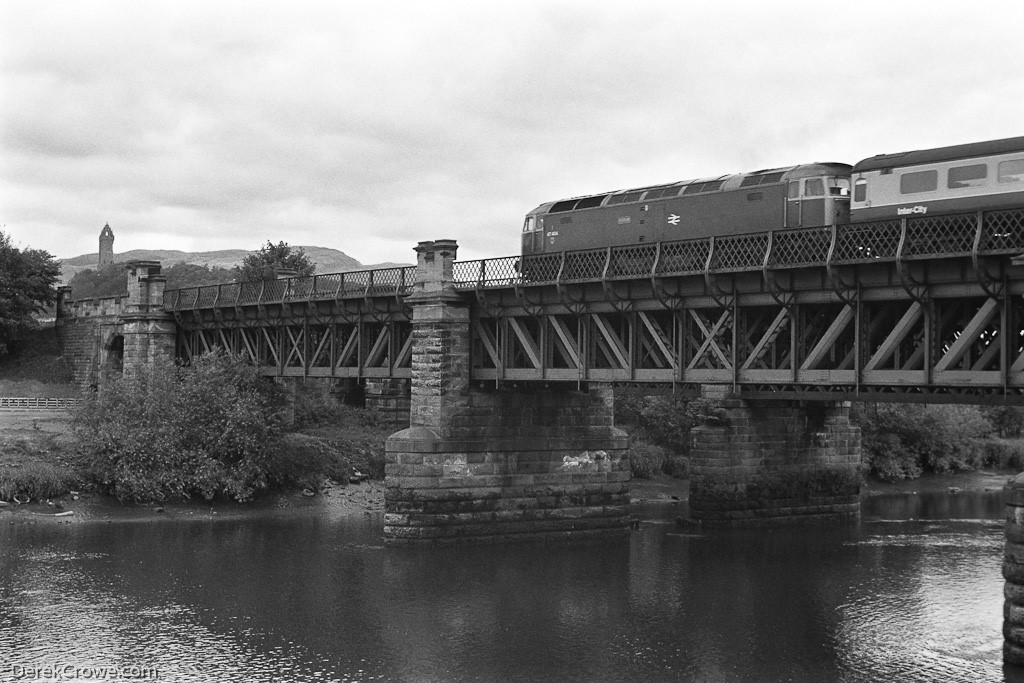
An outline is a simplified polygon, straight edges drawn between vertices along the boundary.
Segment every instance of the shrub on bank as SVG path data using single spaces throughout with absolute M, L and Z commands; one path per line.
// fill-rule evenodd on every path
M 917 477 L 924 471 L 941 472 L 978 469 L 986 464 L 985 444 L 994 429 L 977 406 L 904 404 L 869 404 L 855 406 L 852 419 L 862 428 L 862 441 L 865 458 L 873 475 L 883 481 Z
M 347 483 L 353 469 L 346 455 L 324 439 L 299 433 L 286 433 L 276 439 L 271 449 L 267 462 L 266 476 L 268 486 L 289 487 L 306 487 L 317 490 L 325 478 Z
M 675 396 L 652 396 L 624 393 L 616 396 L 615 409 L 615 421 L 630 434 L 633 444 L 630 450 L 631 463 L 635 460 L 640 464 L 631 464 L 634 478 L 648 478 L 659 471 L 678 478 L 687 478 L 689 474 L 690 430 L 701 422 L 707 410 L 707 402 Z
M 268 485 L 268 476 L 276 470 L 274 445 L 281 432 L 283 402 L 279 391 L 240 358 L 218 353 L 195 357 L 190 366 L 179 366 L 168 360 L 159 360 L 111 381 L 77 408 L 72 426 L 93 476 L 104 489 L 123 500 L 142 501 L 182 498 L 199 495 L 206 499 L 224 495 L 243 502 Z
M 634 478 L 649 478 L 662 471 L 666 456 L 664 449 L 641 439 L 634 438 L 631 442 L 629 450 L 629 457 L 631 473 Z
M 992 439 L 984 442 L 984 457 L 986 466 L 1024 471 L 1024 440 L 1014 440 Z

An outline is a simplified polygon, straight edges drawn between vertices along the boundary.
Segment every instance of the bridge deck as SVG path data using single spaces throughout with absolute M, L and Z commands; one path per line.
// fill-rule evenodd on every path
M 1024 268 L 1012 260 L 1024 252 L 1024 209 L 952 216 L 929 217 L 539 255 L 455 262 L 453 283 L 471 308 L 474 378 L 483 381 L 587 381 L 730 384 L 759 395 L 873 397 L 901 400 L 1024 400 Z M 349 377 L 410 377 L 412 335 L 405 298 L 415 282 L 415 268 L 409 267 L 167 291 L 164 302 L 179 324 L 179 353 L 185 357 L 221 346 L 249 356 L 270 374 Z

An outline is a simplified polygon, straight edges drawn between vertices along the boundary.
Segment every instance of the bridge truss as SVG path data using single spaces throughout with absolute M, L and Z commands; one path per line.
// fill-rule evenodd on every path
M 726 384 L 754 397 L 993 402 L 1024 402 L 1024 268 L 1011 260 L 1024 251 L 1024 209 L 778 232 L 455 263 L 455 284 L 470 305 L 473 379 L 485 382 L 578 382 L 655 383 L 669 385 Z M 410 322 L 403 300 L 414 278 L 413 268 L 170 291 L 165 304 L 179 319 L 179 352 L 184 358 L 219 345 L 249 356 L 270 374 L 363 377 L 410 377 Z

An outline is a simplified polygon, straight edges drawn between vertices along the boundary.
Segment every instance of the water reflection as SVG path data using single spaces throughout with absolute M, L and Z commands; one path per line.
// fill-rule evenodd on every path
M 963 496 L 947 502 L 876 500 L 872 517 L 900 508 L 910 520 L 938 510 L 943 520 L 868 522 L 847 527 L 683 534 L 668 517 L 649 520 L 627 540 L 618 543 L 383 549 L 380 517 L 349 519 L 278 518 L 244 521 L 89 524 L 55 527 L 13 525 L 0 531 L 0 680 L 8 680 L 11 665 L 49 663 L 154 665 L 166 681 L 479 680 L 981 680 L 1001 677 L 1001 528 L 995 520 L 969 520 L 971 510 L 989 513 L 988 502 L 964 502 Z

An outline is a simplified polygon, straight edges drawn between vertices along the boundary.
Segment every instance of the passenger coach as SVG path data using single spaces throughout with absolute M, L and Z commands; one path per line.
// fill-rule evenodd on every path
M 1012 138 L 894 154 L 878 155 L 857 163 L 852 170 L 853 194 L 851 205 L 851 221 L 858 222 L 895 218 L 1001 209 L 1024 205 L 1024 137 Z

